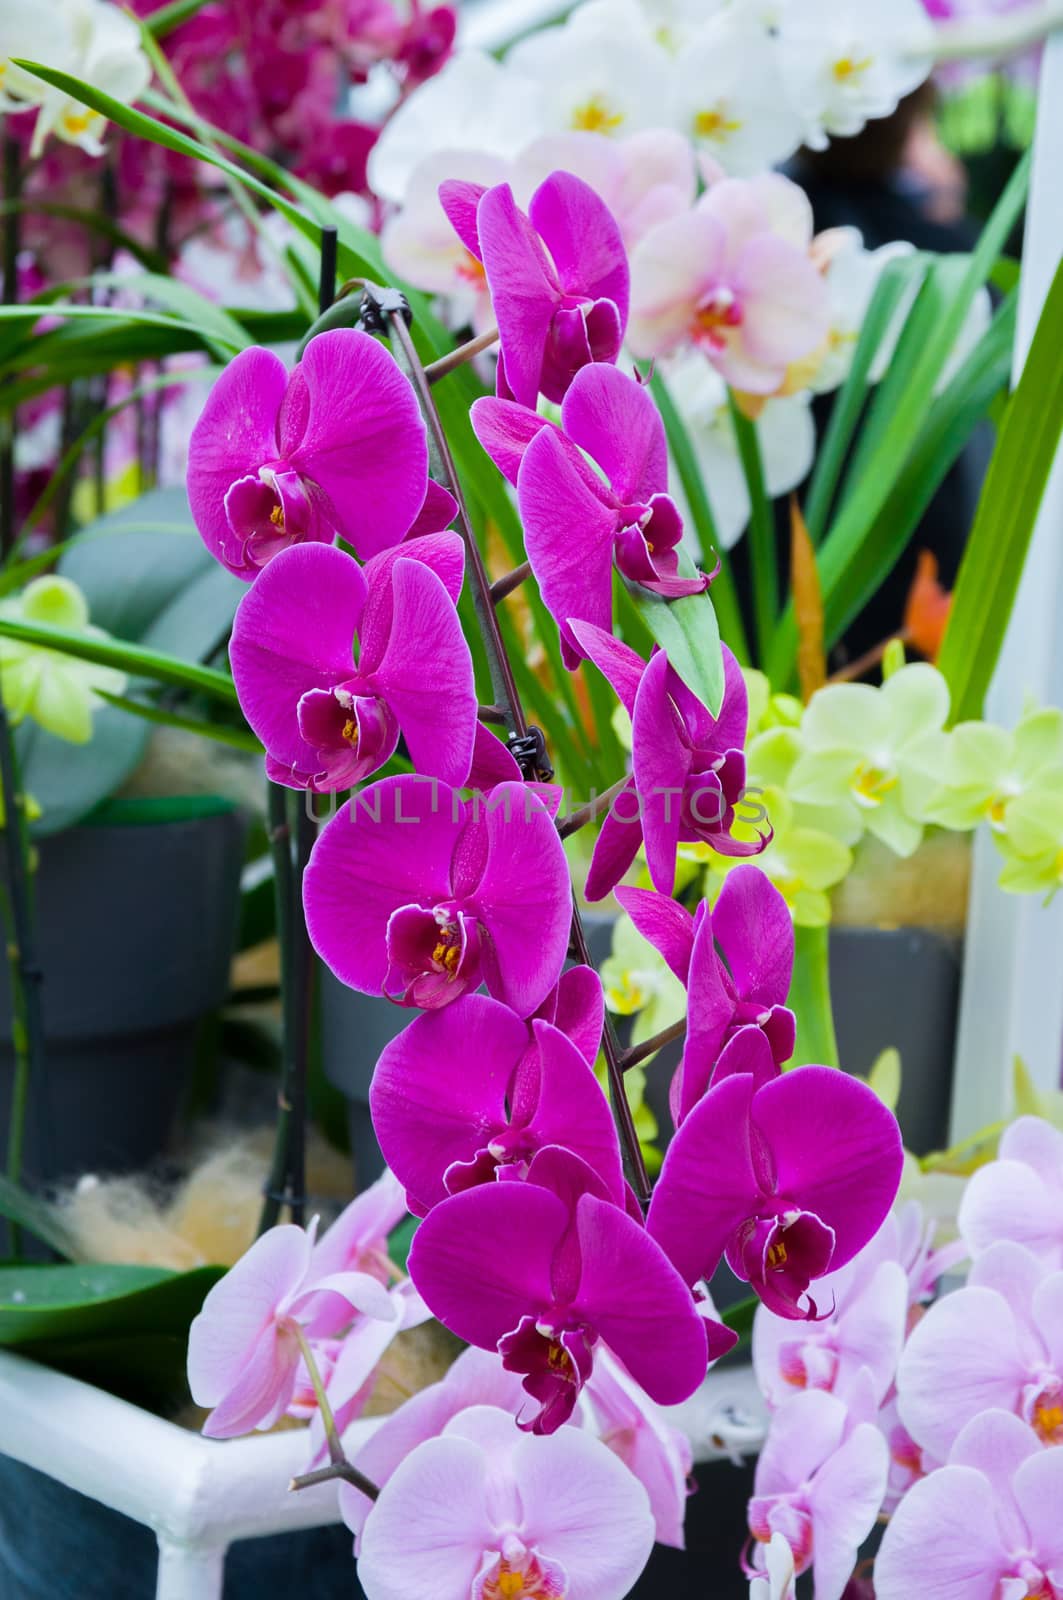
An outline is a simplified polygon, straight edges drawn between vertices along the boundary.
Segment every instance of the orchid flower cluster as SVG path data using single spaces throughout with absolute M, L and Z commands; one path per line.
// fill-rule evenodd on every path
M 772 1415 L 750 1505 L 751 1570 L 785 1575 L 774 1595 L 793 1596 L 791 1574 L 813 1571 L 816 1600 L 841 1600 L 861 1546 L 879 1517 L 889 1521 L 872 1573 L 876 1600 L 902 1600 L 919 1591 L 961 1600 L 1052 1596 L 1060 1592 L 1063 1564 L 1058 1509 L 1063 1483 L 1063 1354 L 1060 1301 L 1063 1290 L 1063 1133 L 1040 1117 L 1024 1116 L 1004 1131 L 997 1158 L 973 1173 L 959 1202 L 958 1238 L 937 1247 L 916 1201 L 905 1204 L 856 1258 L 827 1282 L 833 1309 L 825 1319 L 796 1328 L 764 1306 L 756 1314 L 753 1341 L 754 1368 Z M 941 1279 L 971 1258 L 964 1285 L 932 1300 Z
M 392 1178 L 418 1221 L 407 1276 L 388 1291 L 372 1261 L 384 1266 L 376 1245 L 354 1267 L 346 1236 L 356 1211 L 315 1245 L 312 1230 L 270 1230 L 207 1300 L 191 1336 L 191 1383 L 214 1433 L 246 1432 L 306 1403 L 306 1367 L 338 1477 L 349 1477 L 331 1412 L 348 1418 L 368 1376 L 362 1354 L 423 1307 L 470 1347 L 466 1362 L 491 1385 L 425 1392 L 386 1425 L 371 1509 L 349 1514 L 359 1530 L 362 1579 L 373 1598 L 432 1587 L 436 1593 L 579 1596 L 620 1600 L 644 1561 L 654 1530 L 680 1539 L 684 1458 L 653 1407 L 683 1402 L 737 1337 L 719 1318 L 705 1284 L 724 1259 L 780 1315 L 801 1324 L 824 1309 L 818 1280 L 844 1266 L 880 1228 L 895 1197 L 903 1158 L 895 1119 L 865 1084 L 827 1067 L 782 1068 L 794 1051 L 795 1020 L 787 1004 L 794 929 L 783 898 L 753 862 L 737 867 L 716 910 L 672 901 L 679 847 L 696 840 L 727 856 L 756 856 L 765 839 L 742 841 L 732 831 L 745 777 L 748 696 L 735 660 L 724 653 L 722 703 L 712 710 L 657 648 L 647 662 L 614 634 L 614 575 L 665 600 L 702 595 L 710 580 L 678 555 L 683 520 L 669 492 L 664 429 L 645 386 L 619 364 L 630 313 L 629 266 L 620 226 L 591 186 L 564 170 L 548 173 L 524 210 L 509 186 L 446 182 L 440 197 L 468 254 L 490 283 L 501 342 L 496 395 L 473 406 L 473 427 L 500 471 L 515 486 L 531 575 L 559 629 L 566 666 L 600 672 L 632 719 L 631 775 L 620 775 L 594 849 L 585 894 L 598 900 L 620 883 L 641 845 L 653 890 L 618 892 L 689 998 L 683 1059 L 671 1091 L 677 1131 L 651 1194 L 622 1084 L 624 1065 L 584 939 L 557 817 L 561 794 L 517 722 L 505 743 L 484 722 L 457 602 L 467 576 L 486 645 L 504 688 L 508 669 L 479 552 L 449 477 L 429 477 L 426 417 L 441 461 L 441 430 L 424 377 L 412 385 L 388 348 L 357 327 L 312 336 L 293 372 L 266 350 L 246 350 L 225 369 L 191 441 L 189 498 L 201 534 L 216 557 L 248 585 L 233 628 L 230 663 L 245 714 L 275 783 L 321 795 L 351 792 L 319 833 L 303 875 L 303 905 L 313 948 L 345 985 L 419 1012 L 379 1057 L 370 1094 L 374 1126 Z M 398 308 L 382 316 L 415 380 L 416 356 Z M 604 1050 L 611 1097 L 593 1072 Z M 454 1519 L 453 1481 L 469 1486 Z
M 445 199 L 446 182 L 510 187 L 518 205 L 527 208 L 544 177 L 559 165 L 583 179 L 612 210 L 631 260 L 628 352 L 655 362 L 698 458 L 721 548 L 731 548 L 749 523 L 750 497 L 728 395 L 755 424 L 767 492 L 776 497 L 800 485 L 812 466 L 816 440 L 811 401 L 844 382 L 877 283 L 889 264 L 913 253 L 902 241 L 869 252 L 855 227 L 814 234 L 811 206 L 799 185 L 768 169 L 804 143 L 826 143 L 826 133 L 854 133 L 867 117 L 886 114 L 926 70 L 898 50 L 927 24 L 919 5 L 831 7 L 831 24 L 812 0 L 792 0 L 788 6 L 657 6 L 649 0 L 589 0 L 562 27 L 545 30 L 512 50 L 501 65 L 468 51 L 456 55 L 436 80 L 411 96 L 388 126 L 370 158 L 370 178 L 377 193 L 398 206 L 382 229 L 384 259 L 404 280 L 438 296 L 454 327 L 490 328 L 497 284 Z M 976 297 L 942 382 L 946 383 L 989 324 L 990 302 L 984 290 Z M 914 278 L 881 342 L 869 381 L 885 372 L 916 290 Z

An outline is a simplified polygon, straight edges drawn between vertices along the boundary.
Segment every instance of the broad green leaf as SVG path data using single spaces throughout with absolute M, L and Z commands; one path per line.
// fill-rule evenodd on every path
M 74 746 L 26 719 L 15 732 L 15 741 L 26 789 L 41 806 L 41 815 L 30 824 L 34 839 L 54 834 L 74 825 L 123 784 L 141 761 L 150 730 L 147 724 L 105 704 L 93 713 L 93 737 L 87 745 Z
M 30 306 L 0 306 L 0 321 L 33 325 L 44 315 L 70 319 L 80 319 L 101 323 L 112 322 L 132 326 L 142 325 L 170 328 L 176 325 L 193 330 L 201 342 L 212 348 L 216 345 L 222 346 L 222 354 L 234 354 L 247 345 L 246 337 L 240 329 L 240 338 L 223 338 L 218 332 L 210 335 L 197 329 L 195 323 L 186 319 L 134 308 L 100 305 L 78 305 L 60 302 L 45 308 Z
M 1059 355 L 1063 342 L 1063 267 L 1059 267 L 1047 297 L 1018 387 L 1009 402 L 957 579 L 952 608 L 938 664 L 950 687 L 954 722 L 979 717 L 997 663 L 1046 486 L 1058 450 L 1063 420 L 1063 366 Z
M 220 1267 L 204 1267 L 183 1273 L 132 1265 L 22 1265 L 0 1268 L 0 1343 L 42 1362 L 136 1402 L 166 1409 L 187 1400 L 186 1367 L 188 1329 L 210 1289 L 225 1272 Z
M 640 616 L 655 640 L 668 655 L 669 662 L 689 689 L 705 704 L 714 716 L 718 715 L 723 701 L 724 673 L 719 630 L 713 604 L 708 591 L 668 602 L 646 590 L 633 591 L 633 597 Z
M 0 1174 L 0 1214 L 66 1258 L 72 1259 L 76 1253 L 74 1243 L 51 1207 L 6 1177 Z
M 194 527 L 184 487 L 172 486 L 150 492 L 87 525 L 71 543 L 59 561 L 59 573 L 77 584 L 88 599 L 91 623 L 124 640 L 137 641 L 192 580 L 216 566 Z
M 795 931 L 795 947 L 793 971 L 788 1003 L 797 1018 L 797 1038 L 791 1066 L 815 1064 L 837 1067 L 839 1062 L 831 999 L 829 960 L 829 927 L 796 926 Z

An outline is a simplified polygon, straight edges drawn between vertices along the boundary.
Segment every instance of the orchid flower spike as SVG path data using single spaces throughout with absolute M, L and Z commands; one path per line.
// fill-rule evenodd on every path
M 408 1262 L 411 1278 L 436 1316 L 462 1340 L 500 1353 L 507 1369 L 523 1374 L 527 1392 L 540 1408 L 522 1427 L 548 1434 L 567 1421 L 592 1370 L 597 1342 L 603 1339 L 651 1398 L 663 1404 L 680 1403 L 704 1378 L 707 1363 L 732 1347 L 736 1336 L 720 1325 L 702 1318 L 688 1287 L 650 1235 L 624 1210 L 613 1204 L 603 1181 L 573 1153 L 552 1146 L 533 1158 L 525 1183 L 498 1182 L 461 1192 L 434 1208 L 416 1231 Z
M 477 724 L 477 701 L 471 657 L 455 607 L 462 582 L 464 555 L 459 536 L 441 534 L 414 540 L 375 557 L 362 569 L 341 549 L 321 544 L 294 545 L 277 555 L 238 606 L 230 647 L 230 664 L 243 711 L 266 748 L 266 771 L 272 781 L 320 793 L 350 788 L 377 770 L 394 753 L 401 733 L 418 772 L 462 785 L 469 775 Z
M 624 1600 L 649 1557 L 655 1528 L 644 1488 L 607 1447 L 581 1430 L 567 1428 L 547 1439 L 521 1435 L 506 1410 L 476 1405 L 449 1420 L 439 1437 L 420 1443 L 387 1480 L 361 1531 L 358 1576 L 368 1600 L 408 1600 L 417 1595 L 516 1600 Z
M 316 1224 L 307 1230 L 287 1224 L 264 1233 L 232 1269 L 211 1289 L 189 1331 L 188 1380 L 195 1403 L 211 1410 L 202 1430 L 208 1437 L 227 1438 L 272 1427 L 290 1406 L 296 1389 L 302 1340 L 331 1339 L 351 1323 L 357 1312 L 387 1323 L 396 1317 L 393 1303 L 378 1277 L 360 1270 L 316 1270 L 314 1255 Z
M 571 919 L 571 888 L 566 857 L 552 819 L 541 799 L 522 783 L 502 782 L 486 797 L 477 793 L 467 802 L 448 784 L 413 776 L 385 778 L 346 803 L 320 833 L 304 875 L 304 904 L 309 934 L 316 951 L 342 982 L 366 994 L 387 995 L 401 1004 L 436 1010 L 485 982 L 490 993 L 525 1018 L 538 1008 L 557 983 L 567 952 Z
M 635 379 L 612 367 L 585 367 L 573 380 L 561 406 L 561 428 L 509 401 L 483 399 L 473 405 L 472 418 L 480 442 L 502 472 L 516 485 L 527 553 L 544 602 L 559 625 L 565 662 L 573 670 L 586 653 L 573 625 L 577 620 L 611 632 L 613 566 L 627 579 L 669 599 L 703 591 L 711 579 L 704 573 L 680 574 L 678 550 L 683 530 L 682 518 L 668 491 L 668 454 L 663 422 L 648 391 Z
M 619 1146 L 610 1108 L 591 1067 L 564 1033 L 542 1020 L 525 1021 L 495 999 L 467 994 L 449 1007 L 417 1018 L 385 1048 L 379 1059 L 369 1093 L 373 1127 L 387 1162 L 406 1186 L 410 1210 L 422 1216 L 450 1195 L 498 1178 L 524 1178 L 538 1149 L 561 1144 L 585 1160 L 602 1178 L 612 1199 L 623 1204 L 624 1187 Z
M 560 403 L 577 372 L 589 363 L 617 361 L 628 317 L 629 275 L 627 256 L 616 220 L 591 185 L 569 173 L 555 172 L 533 192 L 526 216 L 517 205 L 508 182 L 485 191 L 472 183 L 448 182 L 440 187 L 440 200 L 464 246 L 475 259 L 482 261 L 499 330 L 498 394 L 534 409 L 540 392 L 549 400 Z
M 389 352 L 378 341 L 359 331 L 341 328 L 314 337 L 291 375 L 273 352 L 257 347 L 239 353 L 215 384 L 190 439 L 187 483 L 192 515 L 208 548 L 227 569 L 248 583 L 282 548 L 309 541 L 331 543 L 338 534 L 349 541 L 363 560 L 399 542 L 412 527 L 429 491 L 426 431 L 413 391 Z
M 585 893 L 590 901 L 601 899 L 621 880 L 644 843 L 651 880 L 661 895 L 672 895 L 679 843 L 701 841 L 727 857 L 758 854 L 770 840 L 770 833 L 746 843 L 729 834 L 747 782 L 744 753 L 748 699 L 741 671 L 729 649 L 723 648 L 725 679 L 723 703 L 718 717 L 713 717 L 672 668 L 665 653 L 656 651 L 648 664 L 630 648 L 589 623 L 572 624 L 579 643 L 613 687 L 632 719 L 633 775 L 627 789 L 617 798 L 605 819 L 594 850 Z
M 724 1252 L 733 1273 L 751 1284 L 769 1309 L 786 1318 L 816 1317 L 819 1309 L 807 1293 L 814 1281 L 848 1262 L 879 1229 L 896 1195 L 903 1165 L 901 1138 L 893 1115 L 865 1084 L 833 1068 L 803 1065 L 759 1087 L 752 1073 L 726 1076 L 691 1110 L 669 1147 L 648 1214 L 647 1227 L 689 1285 L 712 1276 Z
M 741 865 L 727 875 L 714 909 L 703 901 L 694 916 L 677 902 L 651 891 L 619 888 L 616 896 L 644 937 L 656 947 L 688 991 L 688 1015 L 683 1057 L 672 1086 L 672 1109 L 677 1127 L 712 1084 L 735 1072 L 753 1072 L 759 1083 L 770 1081 L 793 1053 L 796 1034 L 795 1016 L 786 1006 L 792 974 L 794 947 L 793 927 L 784 898 L 763 872 L 753 865 Z

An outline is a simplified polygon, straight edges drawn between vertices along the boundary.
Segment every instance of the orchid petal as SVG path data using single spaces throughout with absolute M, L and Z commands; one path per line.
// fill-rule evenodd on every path
M 190 438 L 187 486 L 193 520 L 211 552 L 222 560 L 222 551 L 231 551 L 232 535 L 224 507 L 226 493 L 238 479 L 257 474 L 260 467 L 278 459 L 276 425 L 289 377 L 278 355 L 258 347 L 242 351 L 226 368 L 212 388 Z M 225 561 L 228 568 L 247 581 L 257 573 Z

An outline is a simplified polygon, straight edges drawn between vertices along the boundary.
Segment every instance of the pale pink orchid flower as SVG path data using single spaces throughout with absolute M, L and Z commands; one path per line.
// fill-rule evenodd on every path
M 914 1441 L 943 1460 L 965 1425 L 984 1410 L 1001 1409 L 1019 1416 L 1044 1444 L 1063 1444 L 1063 1272 L 1052 1272 L 1023 1246 L 1003 1240 L 989 1247 L 974 1263 L 965 1286 L 943 1297 L 929 1309 L 911 1334 L 900 1361 L 897 1378 L 899 1416 Z
M 1009 1412 L 988 1410 L 970 1422 L 955 1441 L 947 1464 L 914 1485 L 898 1506 L 887 1527 L 874 1567 L 875 1600 L 912 1600 L 915 1596 L 936 1600 L 1054 1600 L 1063 1589 L 1063 1450 L 1044 1448 L 1033 1431 Z
M 688 344 L 700 349 L 733 388 L 757 395 L 772 395 L 783 385 L 789 367 L 817 350 L 829 333 L 830 307 L 828 289 L 808 254 L 812 236 L 811 210 L 801 189 L 777 174 L 751 179 L 724 179 L 711 186 L 689 213 L 664 221 L 649 231 L 631 255 L 632 289 L 628 342 L 634 354 L 641 357 L 664 356 Z
M 976 1171 L 969 1181 L 958 1211 L 958 1230 L 974 1258 L 998 1240 L 1009 1240 L 1026 1246 L 1048 1266 L 1063 1270 L 1063 1133 L 1043 1119 L 1024 1115 L 1004 1131 L 997 1159 Z
M 564 1426 L 549 1437 L 521 1434 L 507 1411 L 478 1405 L 451 1418 L 440 1436 L 420 1444 L 390 1476 L 364 1523 L 357 1574 L 368 1600 L 407 1600 L 424 1595 L 446 1600 L 623 1600 L 642 1570 L 653 1546 L 654 1522 L 645 1489 L 605 1445 L 582 1430 Z
M 617 139 L 601 133 L 578 131 L 543 135 L 522 151 L 513 164 L 512 184 L 518 204 L 525 207 L 535 189 L 555 171 L 562 170 L 581 178 L 600 196 L 618 223 L 625 247 L 630 251 L 654 225 L 687 212 L 696 196 L 697 184 L 695 160 L 689 140 L 670 128 L 655 128 Z
M 684 1520 L 693 1462 L 689 1438 L 667 1420 L 667 1413 L 655 1404 L 609 1351 L 601 1348 L 582 1397 L 601 1439 L 640 1481 L 647 1492 L 656 1527 L 656 1542 L 680 1549 L 685 1548 Z
M 316 1272 L 313 1266 L 316 1218 L 307 1230 L 288 1224 L 268 1230 L 210 1291 L 189 1330 L 188 1379 L 194 1401 L 211 1412 L 202 1428 L 207 1437 L 226 1438 L 272 1427 L 290 1406 L 295 1395 L 303 1344 L 335 1338 L 359 1313 L 388 1322 L 395 1318 L 395 1307 L 378 1277 L 359 1271 Z
M 839 1600 L 852 1574 L 859 1548 L 872 1529 L 886 1490 L 889 1461 L 887 1443 L 874 1421 L 873 1387 L 869 1374 L 862 1385 L 855 1385 L 849 1406 L 836 1395 L 814 1389 L 795 1394 L 773 1416 L 768 1437 L 758 1461 L 753 1496 L 749 1505 L 749 1525 L 755 1541 L 749 1576 L 765 1569 L 765 1549 L 775 1534 L 782 1534 L 791 1549 L 797 1575 L 812 1568 L 816 1600 Z

